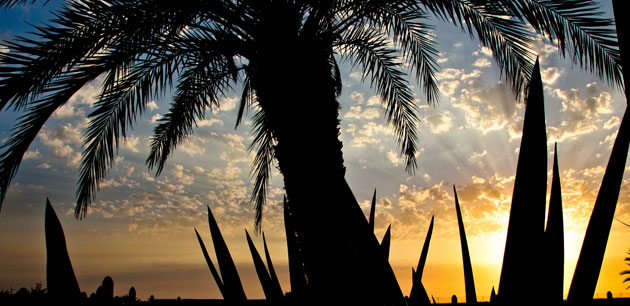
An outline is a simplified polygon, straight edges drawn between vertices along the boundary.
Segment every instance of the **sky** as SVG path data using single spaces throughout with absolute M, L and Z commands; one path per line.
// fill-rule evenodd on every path
M 156 120 L 169 109 L 169 95 L 151 102 L 119 149 L 118 156 L 85 219 L 79 221 L 72 216 L 81 155 L 82 133 L 92 104 L 96 101 L 101 86 L 98 80 L 82 89 L 51 117 L 29 149 L 3 203 L 0 220 L 0 289 L 31 287 L 45 282 L 44 206 L 48 196 L 64 227 L 69 254 L 82 291 L 93 293 L 106 275 L 113 276 L 116 295 L 123 295 L 134 285 L 139 298 L 221 298 L 195 238 L 194 228 L 198 229 L 207 246 L 211 246 L 205 206 L 210 205 L 232 254 L 249 298 L 264 298 L 246 242 L 244 230 L 254 232 L 254 208 L 249 199 L 253 184 L 250 175 L 251 111 L 242 125 L 234 129 L 240 91 L 229 92 L 221 100 L 221 110 L 209 112 L 188 141 L 178 148 L 159 177 L 143 164 L 149 152 L 149 143 Z M 378 96 L 361 79 L 362 72 L 342 62 L 341 129 L 347 181 L 367 215 L 372 194 L 377 188 L 376 235 L 380 240 L 391 223 L 392 229 L 390 260 L 405 295 L 411 289 L 411 268 L 416 266 L 431 217 L 435 216 L 435 226 L 423 279 L 428 294 L 444 300 L 455 294 L 464 299 L 463 272 L 452 185 L 456 185 L 465 223 L 478 298 L 487 299 L 493 286 L 498 288 L 524 111 L 523 101 L 517 101 L 501 77 L 491 51 L 454 26 L 435 21 L 439 53 L 441 102 L 429 107 L 420 93 L 416 95 L 420 109 L 418 170 L 412 177 L 406 171 L 391 129 L 386 124 Z M 565 246 L 565 297 L 568 290 L 591 211 L 626 103 L 622 92 L 565 59 L 552 44 L 539 37 L 535 49 L 540 58 L 544 85 L 550 187 L 553 146 L 557 142 L 562 185 Z M 282 175 L 275 169 L 262 224 L 284 292 L 290 291 L 282 210 Z M 596 293 L 629 294 L 619 272 L 628 268 L 624 260 L 629 247 L 630 228 L 614 221 Z M 58 4 L 54 2 L 46 6 L 26 5 L 0 12 L 0 38 L 4 41 L 31 30 L 25 23 L 40 24 Z M 617 218 L 630 222 L 630 189 L 626 173 L 616 212 Z M 9 139 L 17 114 L 3 111 L 0 115 L 0 142 Z M 611 17 L 611 1 L 603 1 L 602 10 Z M 253 238 L 261 251 L 262 237 Z

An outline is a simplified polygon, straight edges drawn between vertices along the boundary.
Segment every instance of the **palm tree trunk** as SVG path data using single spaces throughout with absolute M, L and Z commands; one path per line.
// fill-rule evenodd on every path
M 294 208 L 296 229 L 304 251 L 304 263 L 313 297 L 321 302 L 333 297 L 346 297 L 344 302 L 371 305 L 383 305 L 394 296 L 398 303 L 405 303 L 390 266 L 383 258 L 383 253 L 346 181 L 339 135 L 339 106 L 336 96 L 336 85 L 331 73 L 331 44 L 324 38 L 304 39 L 290 32 L 291 24 L 273 24 L 273 30 L 260 31 L 263 37 L 258 38 L 259 45 L 264 45 L 250 61 L 249 76 L 259 104 L 269 119 L 268 124 L 276 141 L 275 156 L 282 174 L 289 203 Z M 266 38 L 268 43 L 261 44 Z

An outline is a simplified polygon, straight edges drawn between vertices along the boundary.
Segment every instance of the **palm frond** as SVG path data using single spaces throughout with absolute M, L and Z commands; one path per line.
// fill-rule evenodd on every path
M 251 201 L 255 203 L 255 229 L 256 233 L 260 233 L 262 224 L 263 208 L 265 204 L 268 185 L 271 178 L 271 173 L 273 169 L 273 161 L 275 157 L 275 140 L 269 123 L 269 119 L 262 108 L 257 111 L 253 118 L 253 124 L 252 131 L 255 135 L 253 140 L 249 147 L 250 152 L 256 149 L 256 152 L 250 174 L 254 179 L 254 184 L 251 197 Z
M 535 57 L 532 51 L 533 35 L 526 25 L 511 16 L 510 12 L 497 5 L 490 5 L 488 1 L 440 0 L 436 1 L 428 0 L 422 0 L 421 3 L 427 10 L 446 22 L 450 22 L 468 32 L 473 38 L 475 34 L 482 45 L 491 49 L 502 73 L 506 78 L 516 96 L 519 97 L 531 75 Z
M 613 20 L 601 17 L 603 12 L 599 10 L 600 6 L 598 2 L 590 0 L 559 0 L 549 1 L 519 0 L 515 1 L 505 1 L 506 5 L 515 13 L 516 17 L 526 20 L 537 32 L 544 35 L 558 46 L 562 54 L 570 56 L 572 61 L 590 72 L 595 73 L 598 77 L 606 80 L 610 84 L 623 88 L 623 81 L 620 63 L 620 57 Z
M 107 28 L 104 22 L 95 16 L 102 8 L 100 1 L 85 1 L 86 4 L 72 3 L 71 8 L 60 13 L 49 25 L 36 28 L 35 38 L 31 39 L 19 37 L 14 41 L 5 45 L 12 52 L 0 54 L 0 89 L 0 109 L 12 108 L 17 111 L 25 109 L 30 101 L 35 101 L 40 94 L 46 89 L 55 78 L 61 77 L 79 63 L 88 54 L 92 54 L 103 47 L 102 41 L 116 34 L 112 30 L 119 30 L 114 26 Z
M 360 27 L 347 31 L 337 46 L 343 57 L 348 59 L 356 66 L 362 66 L 364 73 L 364 78 L 370 76 L 371 85 L 381 97 L 385 109 L 387 121 L 393 128 L 396 139 L 401 148 L 401 155 L 405 157 L 406 170 L 413 174 L 417 166 L 415 156 L 417 149 L 417 137 L 416 126 L 418 119 L 416 112 L 417 108 L 410 88 L 405 78 L 406 74 L 401 69 L 401 64 L 397 60 L 395 49 L 390 48 L 384 34 L 375 29 Z
M 235 76 L 238 72 L 231 58 L 218 55 L 213 57 L 202 57 L 193 59 L 184 63 L 184 71 L 181 75 L 174 100 L 168 113 L 157 121 L 161 122 L 155 127 L 151 145 L 151 151 L 146 163 L 150 170 L 157 166 L 156 175 L 161 173 L 168 158 L 172 151 L 192 133 L 197 119 L 204 119 L 205 111 L 214 107 L 220 107 L 219 96 L 225 96 L 225 91 L 231 88 L 231 83 L 236 81 Z
M 416 5 L 384 5 L 379 9 L 383 11 L 378 15 L 379 19 L 375 20 L 376 24 L 384 28 L 385 32 L 391 33 L 394 45 L 400 50 L 402 56 L 406 62 L 411 64 L 411 69 L 415 74 L 416 79 L 422 86 L 428 103 L 432 105 L 438 102 L 440 95 L 438 83 L 435 76 L 439 66 L 436 61 L 438 54 L 436 38 L 432 31 L 434 27 L 420 21 L 425 20 L 429 17 L 421 8 Z
M 235 126 L 235 130 L 239 126 L 242 120 L 244 113 L 252 104 L 254 99 L 254 95 L 250 79 L 246 75 L 243 85 L 243 89 L 239 105 L 237 117 Z
M 120 137 L 125 138 L 127 129 L 131 127 L 138 116 L 142 114 L 147 104 L 158 91 L 152 88 L 166 88 L 165 84 L 172 77 L 179 62 L 177 56 L 172 56 L 161 59 L 146 60 L 134 67 L 128 75 L 114 82 L 118 85 L 111 86 L 103 92 L 99 100 L 95 104 L 95 110 L 89 115 L 90 121 L 85 134 L 84 144 L 85 148 L 82 157 L 80 175 L 77 192 L 77 205 L 75 211 L 76 216 L 83 217 L 90 202 L 94 200 L 96 191 L 100 183 L 114 162 L 115 154 L 119 145 Z M 109 74 L 116 70 L 112 69 Z
M 50 116 L 60 107 L 64 105 L 74 94 L 85 85 L 93 80 L 102 73 L 101 67 L 91 67 L 82 71 L 69 74 L 62 78 L 54 81 L 46 90 L 42 99 L 32 102 L 28 107 L 25 114 L 18 119 L 18 122 L 12 130 L 13 132 L 11 138 L 0 146 L 1 153 L 0 154 L 0 206 L 6 196 L 7 190 L 11 181 L 16 174 L 23 157 L 28 148 Z
M 36 0 L 0 0 L 0 8 L 9 9 L 16 5 L 20 5 L 25 4 L 28 2 L 32 3 L 39 2 Z M 47 0 L 43 1 L 39 1 L 40 2 L 44 2 L 44 5 L 48 3 L 49 1 L 50 0 Z
M 82 217 L 86 214 L 88 205 L 95 199 L 95 195 L 100 183 L 113 163 L 120 139 L 126 137 L 127 128 L 131 128 L 137 117 L 142 114 L 148 102 L 172 85 L 172 78 L 177 75 L 186 53 L 196 51 L 196 48 L 178 48 L 177 43 L 181 32 L 191 20 L 195 19 L 196 11 L 184 11 L 174 15 L 170 12 L 153 14 L 151 22 L 145 20 L 149 16 L 141 15 L 130 19 L 116 38 L 106 44 L 106 48 L 98 53 L 97 57 L 85 59 L 92 64 L 109 66 L 106 74 L 102 93 L 94 112 L 90 114 L 91 121 L 87 129 L 80 175 L 77 192 L 77 205 L 75 211 L 76 217 Z M 114 11 L 118 8 L 110 8 Z

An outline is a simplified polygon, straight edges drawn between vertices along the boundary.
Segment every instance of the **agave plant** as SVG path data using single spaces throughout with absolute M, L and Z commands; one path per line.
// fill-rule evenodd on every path
M 208 220 L 210 230 L 219 268 L 221 273 L 220 277 L 210 258 L 203 242 L 196 229 L 195 230 L 201 248 L 205 259 L 214 278 L 225 300 L 232 304 L 244 304 L 247 300 L 239 275 L 231 255 L 212 212 L 208 206 Z

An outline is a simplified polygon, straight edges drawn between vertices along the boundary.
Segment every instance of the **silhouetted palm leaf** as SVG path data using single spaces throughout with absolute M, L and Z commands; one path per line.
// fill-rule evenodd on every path
M 562 54 L 570 56 L 574 62 L 596 74 L 601 78 L 607 80 L 609 84 L 623 87 L 618 45 L 613 25 L 613 20 L 601 18 L 602 13 L 598 11 L 600 5 L 597 1 L 585 0 L 562 0 L 546 1 L 519 0 L 515 1 L 502 1 L 507 5 L 511 6 L 512 10 L 516 12 L 520 18 L 524 18 L 534 27 L 537 32 L 546 36 L 553 42 L 557 44 Z M 574 39 L 566 39 L 570 36 Z

